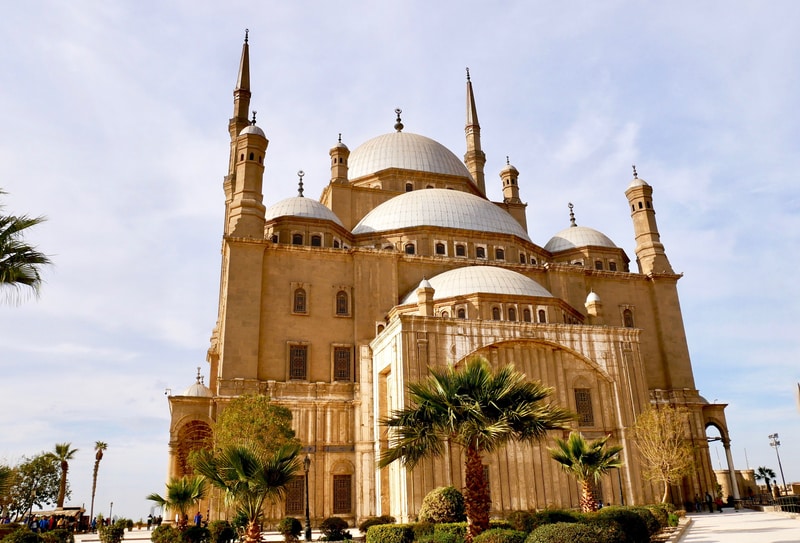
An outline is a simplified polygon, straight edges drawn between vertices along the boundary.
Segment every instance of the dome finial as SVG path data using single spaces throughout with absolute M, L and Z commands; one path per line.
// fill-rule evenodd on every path
M 637 173 L 636 166 L 634 165 L 632 165 L 633 171 L 634 179 L 638 179 L 638 175 Z
M 397 132 L 401 132 L 404 127 L 403 123 L 402 123 L 400 115 L 401 115 L 402 111 L 400 108 L 397 108 L 394 110 L 397 116 L 396 119 L 396 123 L 394 127 Z
M 304 170 L 299 170 L 297 173 L 299 179 L 298 186 L 298 195 L 299 197 L 303 197 L 303 178 L 305 174 Z
M 575 227 L 577 226 L 574 213 L 573 211 L 574 207 L 574 206 L 571 202 L 567 204 L 570 211 L 570 225 L 571 227 Z
M 256 110 L 252 110 L 252 116 L 251 125 L 255 125 L 256 123 L 256 118 L 257 112 Z
M 466 67 L 466 74 L 467 80 L 469 83 L 470 79 L 469 67 Z
M 246 28 L 245 31 L 245 36 L 244 43 L 246 44 L 248 43 L 249 35 L 249 29 Z
M 197 372 L 196 379 L 197 384 L 202 384 L 201 367 L 198 366 L 197 368 Z
M 510 162 L 508 154 L 506 157 L 506 164 L 509 165 L 510 165 Z
M 340 132 L 338 135 L 338 143 L 341 143 L 342 141 L 342 136 Z

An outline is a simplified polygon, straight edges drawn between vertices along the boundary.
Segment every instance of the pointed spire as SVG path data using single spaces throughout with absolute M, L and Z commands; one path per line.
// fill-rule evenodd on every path
M 404 126 L 401 120 L 400 116 L 402 112 L 401 108 L 397 108 L 394 110 L 396 114 L 396 122 L 394 126 L 394 127 L 397 132 L 401 132 L 403 130 Z
M 473 125 L 479 127 L 478 115 L 471 81 L 469 72 L 469 68 L 466 68 L 467 80 L 467 115 L 466 124 L 468 127 Z
M 252 118 L 250 123 L 251 125 L 255 125 L 256 123 L 256 118 L 257 112 L 256 110 L 252 110 Z
M 303 197 L 303 191 L 304 193 L 303 184 L 303 178 L 305 174 L 304 170 L 299 170 L 297 173 L 299 179 L 298 186 L 298 195 L 299 197 Z
M 243 45 L 237 81 L 236 90 L 250 90 L 249 56 L 249 46 L 248 42 L 249 38 L 249 29 L 245 29 L 245 37 Z
M 469 70 L 467 67 L 467 86 L 466 121 L 465 130 L 467 149 L 464 158 L 465 163 L 480 193 L 485 196 L 486 194 L 484 168 L 486 160 L 485 154 L 482 150 L 480 136 L 480 128 L 474 94 L 470 76 Z
M 567 204 L 570 211 L 570 226 L 573 227 L 577 227 L 577 225 L 574 212 L 573 213 L 574 206 L 571 202 Z

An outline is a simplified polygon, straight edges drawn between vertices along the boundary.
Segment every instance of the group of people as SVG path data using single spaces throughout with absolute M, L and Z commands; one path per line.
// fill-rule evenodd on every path
M 150 530 L 155 527 L 161 526 L 163 520 L 160 515 L 154 517 L 152 514 L 148 514 L 147 519 L 147 529 Z
M 694 500 L 694 510 L 697 512 L 701 512 L 705 510 L 712 512 L 717 511 L 721 513 L 723 512 L 722 508 L 725 503 L 723 501 L 719 496 L 715 498 L 708 492 L 706 492 L 704 502 L 696 493 Z

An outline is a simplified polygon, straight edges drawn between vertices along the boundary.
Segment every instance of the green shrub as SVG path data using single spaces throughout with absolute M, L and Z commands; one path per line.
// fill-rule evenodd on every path
M 210 531 L 205 527 L 193 525 L 186 528 L 181 534 L 181 541 L 184 543 L 210 543 Z
M 21 526 L 3 538 L 3 543 L 42 543 L 43 539 L 41 535 L 32 531 L 27 526 Z
M 227 543 L 236 538 L 236 532 L 228 521 L 224 520 L 216 520 L 209 523 L 208 527 L 210 535 L 210 543 Z
M 661 506 L 661 504 L 654 505 L 649 505 L 645 506 L 651 513 L 655 518 L 659 524 L 660 528 L 665 528 L 668 524 L 668 518 L 669 512 L 666 508 Z
M 447 543 L 452 542 L 459 543 L 465 541 L 467 529 L 467 522 L 453 522 L 451 523 L 442 523 L 434 524 L 434 534 L 433 541 L 436 543 Z
M 464 498 L 460 491 L 451 486 L 436 488 L 427 494 L 424 498 L 418 514 L 418 520 L 426 522 L 441 523 L 446 523 L 461 522 L 466 520 Z
M 134 521 L 131 519 L 124 519 L 125 527 L 128 531 L 132 531 L 134 526 Z
M 489 529 L 500 529 L 513 530 L 511 523 L 506 520 L 498 519 L 491 519 L 489 523 Z
M 388 524 L 393 524 L 397 521 L 394 517 L 387 515 L 383 515 L 376 517 L 370 517 L 361 522 L 358 526 L 359 529 L 362 534 L 366 534 L 369 527 L 374 526 Z
M 657 533 L 661 530 L 661 524 L 648 507 L 640 506 L 634 506 L 629 508 L 641 517 L 647 527 L 648 531 L 651 536 Z
M 325 518 L 320 525 L 320 531 L 322 532 L 321 541 L 342 541 L 352 539 L 352 535 L 347 531 L 348 525 L 347 521 L 339 517 L 333 517 Z
M 473 539 L 473 543 L 525 543 L 525 540 L 528 534 L 526 532 L 509 529 L 497 528 L 492 528 L 483 532 Z
M 544 525 L 558 523 L 575 523 L 580 521 L 583 517 L 582 513 L 567 509 L 544 509 L 544 510 L 533 512 L 529 520 L 530 524 L 528 531 L 532 531 L 538 527 Z
M 45 543 L 74 543 L 74 537 L 72 533 L 68 530 L 63 528 L 58 528 L 41 534 L 43 539 Z
M 569 522 L 557 522 L 555 523 L 542 525 L 533 530 L 526 539 L 524 543 L 598 543 L 598 536 L 597 531 L 589 525 L 583 523 Z
M 594 514 L 597 517 L 611 519 L 619 522 L 626 534 L 628 543 L 649 543 L 650 539 L 650 535 L 647 524 L 640 514 L 632 510 L 634 508 L 619 506 L 604 507 Z
M 120 519 L 109 526 L 98 524 L 98 530 L 99 538 L 102 543 L 120 543 L 123 538 L 126 527 L 126 519 Z
M 277 531 L 282 534 L 286 543 L 297 541 L 303 531 L 302 523 L 296 518 L 287 516 L 280 521 L 277 527 Z
M 368 527 L 366 534 L 366 543 L 412 543 L 415 539 L 414 530 L 412 524 L 380 524 Z
M 153 543 L 181 543 L 181 534 L 179 530 L 171 525 L 164 524 L 155 528 L 152 532 L 151 539 Z
M 523 531 L 528 533 L 534 529 L 533 520 L 533 513 L 530 511 L 513 511 L 505 518 L 514 530 Z
M 428 522 L 421 521 L 413 524 L 414 537 L 415 541 L 419 541 L 420 538 L 427 536 L 433 536 L 435 524 Z
M 628 539 L 624 529 L 618 521 L 608 518 L 599 517 L 592 514 L 587 514 L 581 522 L 591 527 L 596 533 L 597 543 L 627 543 Z
M 670 513 L 668 516 L 668 526 L 673 527 L 674 527 L 678 526 L 679 522 L 679 517 L 678 515 L 674 513 Z

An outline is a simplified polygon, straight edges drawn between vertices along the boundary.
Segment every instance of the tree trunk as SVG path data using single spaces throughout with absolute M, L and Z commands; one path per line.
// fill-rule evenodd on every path
M 669 495 L 669 482 L 665 480 L 664 485 L 664 493 L 662 497 L 661 503 L 667 503 L 667 502 Z
M 467 527 L 466 542 L 471 543 L 473 538 L 489 527 L 490 500 L 489 489 L 484 477 L 483 465 L 480 453 L 473 445 L 466 448 L 465 469 L 465 480 L 464 498 L 468 525 Z
M 251 519 L 248 523 L 245 535 L 245 541 L 248 543 L 255 543 L 259 542 L 260 538 L 260 528 L 257 522 Z
M 594 496 L 592 485 L 590 480 L 586 479 L 586 480 L 581 481 L 581 497 L 580 502 L 581 512 L 587 513 L 588 512 L 595 512 L 597 509 L 597 503 Z
M 59 486 L 59 490 L 56 507 L 59 508 L 63 508 L 65 497 L 67 480 L 68 464 L 66 461 L 61 461 L 61 476 Z

